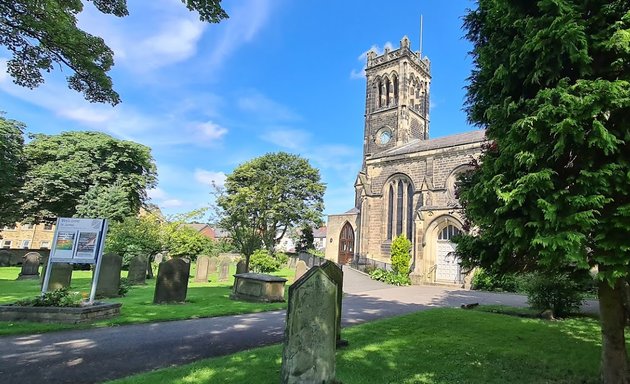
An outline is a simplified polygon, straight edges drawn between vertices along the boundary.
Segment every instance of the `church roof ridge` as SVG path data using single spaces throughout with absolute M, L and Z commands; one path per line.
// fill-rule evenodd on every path
M 479 129 L 471 131 L 445 136 L 427 140 L 415 139 L 402 146 L 390 149 L 377 154 L 372 155 L 370 159 L 381 158 L 391 156 L 431 150 L 435 149 L 446 148 L 454 146 L 484 141 L 486 140 L 485 131 Z

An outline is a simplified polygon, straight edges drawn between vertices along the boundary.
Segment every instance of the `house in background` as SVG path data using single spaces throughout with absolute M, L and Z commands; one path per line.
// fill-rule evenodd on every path
M 209 225 L 204 223 L 186 223 L 182 225 L 189 228 L 190 228 L 201 234 L 206 237 L 213 240 L 217 239 L 216 234 L 216 230 Z
M 313 244 L 314 244 L 314 248 L 319 251 L 325 250 L 326 246 L 327 228 L 328 227 L 324 226 L 319 228 L 313 229 L 313 235 L 314 239 Z
M 0 248 L 11 249 L 50 249 L 54 234 L 55 225 L 52 223 L 26 224 L 16 223 L 13 227 L 5 226 L 0 231 Z

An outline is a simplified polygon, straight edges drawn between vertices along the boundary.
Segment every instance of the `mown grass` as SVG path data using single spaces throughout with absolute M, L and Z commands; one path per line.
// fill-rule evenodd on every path
M 47 324 L 28 322 L 0 322 L 0 336 L 5 335 L 46 332 L 59 330 L 109 326 L 208 317 L 231 315 L 267 311 L 286 308 L 286 303 L 253 303 L 229 300 L 230 296 L 234 270 L 230 271 L 229 280 L 225 282 L 218 282 L 218 273 L 210 274 L 208 283 L 194 283 L 194 267 L 189 282 L 186 303 L 182 304 L 159 305 L 153 304 L 153 299 L 155 284 L 155 279 L 147 280 L 147 285 L 132 287 L 125 297 L 108 299 L 102 301 L 123 303 L 119 317 L 88 324 L 75 325 L 63 324 Z M 40 280 L 15 280 L 21 268 L 15 267 L 2 267 L 0 271 L 0 304 L 8 304 L 20 299 L 34 297 L 40 293 Z M 73 271 L 71 291 L 90 292 L 91 284 L 91 271 Z M 287 268 L 273 274 L 289 279 L 288 283 L 292 282 L 295 272 Z M 124 270 L 122 276 L 127 276 Z
M 565 383 L 597 383 L 601 345 L 598 322 L 594 319 L 580 318 L 557 321 L 538 320 L 485 312 L 454 309 L 435 309 L 343 329 L 342 336 L 351 343 L 348 347 L 337 352 L 337 379 L 345 384 L 380 383 L 472 384 Z M 160 382 L 176 384 L 201 383 L 278 383 L 280 374 L 282 345 L 274 345 L 218 358 L 208 359 L 184 366 L 164 369 L 111 382 L 117 384 L 146 384 Z

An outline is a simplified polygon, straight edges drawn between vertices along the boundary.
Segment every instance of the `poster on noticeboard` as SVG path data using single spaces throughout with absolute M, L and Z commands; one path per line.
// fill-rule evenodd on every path
M 58 218 L 54 237 L 53 246 L 51 250 L 51 260 L 57 262 L 84 263 L 95 264 L 98 257 L 99 251 L 99 247 L 105 235 L 105 219 Z

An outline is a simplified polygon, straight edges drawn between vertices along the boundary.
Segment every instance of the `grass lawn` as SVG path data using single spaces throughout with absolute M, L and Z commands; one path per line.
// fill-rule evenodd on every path
M 547 321 L 476 311 L 466 311 L 458 309 L 435 309 L 343 329 L 343 337 L 351 342 L 348 348 L 337 351 L 337 379 L 346 384 L 361 383 L 429 383 L 433 384 L 478 383 L 488 384 L 547 383 L 597 383 L 601 347 L 598 321 L 587 318 L 577 318 L 560 321 Z M 138 384 L 164 382 L 177 384 L 200 383 L 278 383 L 280 373 L 282 345 L 275 345 L 217 358 L 204 360 L 185 366 L 164 369 L 111 382 L 118 384 Z
M 103 300 L 109 302 L 118 302 L 123 303 L 119 317 L 88 324 L 75 325 L 67 324 L 48 324 L 28 322 L 0 322 L 0 336 L 4 335 L 45 332 L 59 330 L 109 326 L 127 324 L 221 316 L 266 311 L 286 308 L 286 303 L 252 303 L 229 300 L 230 296 L 234 270 L 230 271 L 230 279 L 226 282 L 218 282 L 218 273 L 210 274 L 210 283 L 194 283 L 194 264 L 193 266 L 187 294 L 186 304 L 158 305 L 153 304 L 155 279 L 147 280 L 147 286 L 133 286 L 125 297 Z M 20 272 L 20 267 L 2 267 L 0 271 L 0 304 L 9 304 L 19 299 L 33 297 L 40 293 L 40 280 L 15 280 Z M 72 284 L 71 290 L 89 293 L 91 288 L 91 271 L 73 271 Z M 288 283 L 292 282 L 294 275 L 294 271 L 289 269 L 283 269 L 274 274 L 289 279 Z M 123 270 L 123 278 L 127 272 Z

